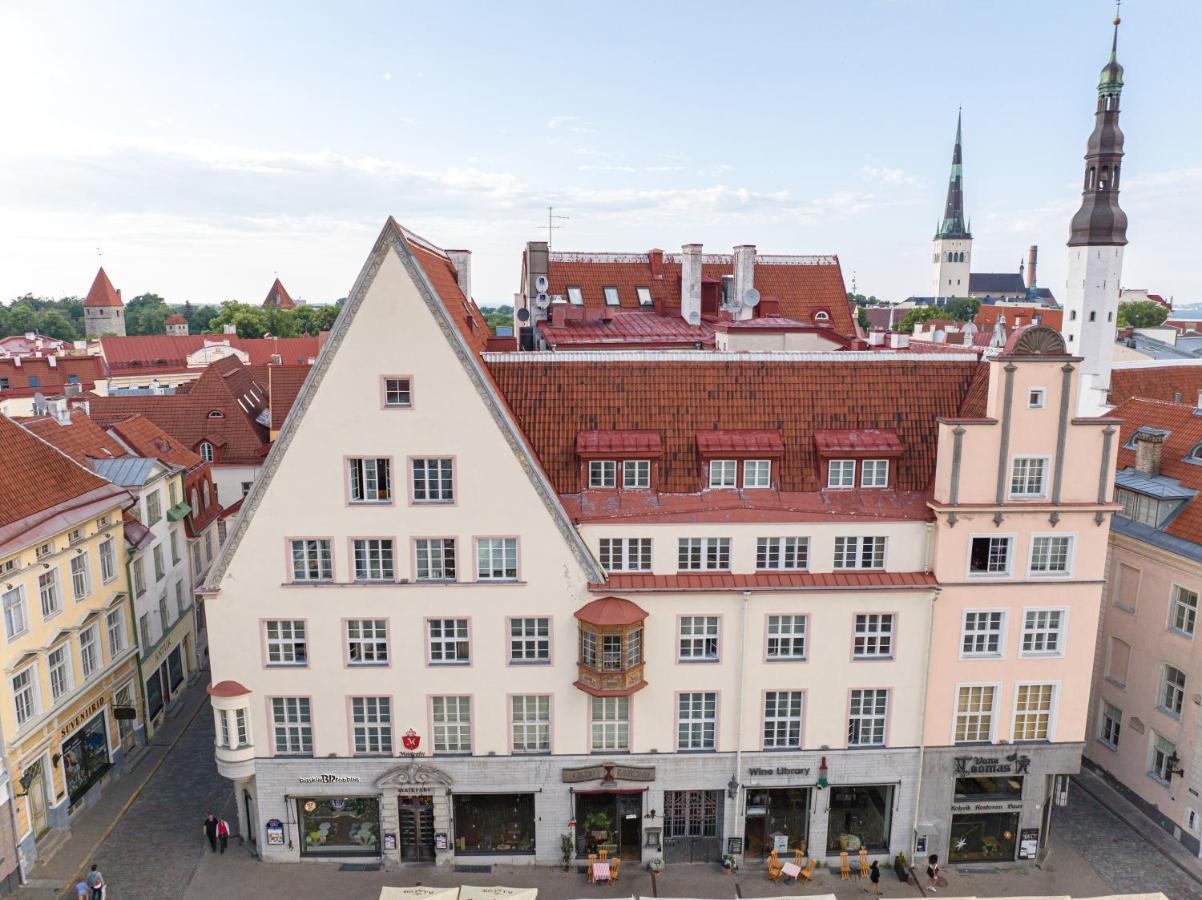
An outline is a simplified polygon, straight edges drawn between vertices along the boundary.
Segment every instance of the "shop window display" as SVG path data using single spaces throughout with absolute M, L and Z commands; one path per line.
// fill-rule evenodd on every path
M 323 797 L 297 799 L 298 827 L 301 839 L 301 855 L 306 856 L 378 856 L 380 852 L 379 801 L 374 797 Z
M 894 787 L 888 785 L 850 786 L 832 786 L 830 790 L 830 802 L 828 822 L 828 852 L 834 854 L 842 851 L 857 852 L 861 849 L 877 852 L 888 852 L 893 808 Z
M 482 854 L 535 854 L 534 794 L 478 794 L 474 795 L 454 795 L 453 802 L 456 853 L 461 855 Z
M 954 814 L 951 825 L 949 858 L 951 862 L 961 862 L 990 860 L 997 861 L 1010 861 L 1014 859 L 1018 832 L 1019 815 L 1015 813 Z
M 955 802 L 974 801 L 1021 800 L 1023 785 L 1023 776 L 1002 776 L 998 777 L 981 776 L 956 778 L 954 796 Z
M 77 730 L 75 734 L 62 744 L 62 760 L 70 802 L 75 803 L 97 782 L 110 767 L 105 717 L 102 712 Z
M 806 788 L 781 788 L 777 789 L 749 789 L 746 810 L 745 853 L 748 858 L 767 857 L 775 847 L 781 855 L 799 850 L 806 855 L 808 848 L 807 844 L 810 803 L 810 790 Z

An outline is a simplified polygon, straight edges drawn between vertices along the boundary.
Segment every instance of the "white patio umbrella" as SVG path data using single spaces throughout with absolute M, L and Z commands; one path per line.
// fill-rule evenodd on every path
M 536 888 L 524 888 L 501 886 L 486 886 L 464 885 L 459 889 L 459 900 L 536 900 L 538 892 Z
M 452 887 L 419 886 L 401 887 L 383 886 L 380 891 L 379 900 L 459 900 L 459 888 Z

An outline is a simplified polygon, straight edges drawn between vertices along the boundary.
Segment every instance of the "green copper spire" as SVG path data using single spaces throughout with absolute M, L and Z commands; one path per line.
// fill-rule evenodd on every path
M 963 204 L 962 134 L 961 112 L 958 108 L 956 134 L 949 180 L 944 216 L 935 236 L 936 239 L 945 238 L 971 238 L 971 234 L 966 227 Z

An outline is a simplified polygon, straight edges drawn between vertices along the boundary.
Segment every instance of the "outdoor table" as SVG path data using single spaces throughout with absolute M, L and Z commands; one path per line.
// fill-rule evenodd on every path
M 801 868 L 793 862 L 785 862 L 782 867 L 782 874 L 796 880 L 800 874 Z
M 594 882 L 608 882 L 610 879 L 610 866 L 609 862 L 598 862 L 593 864 L 593 878 Z

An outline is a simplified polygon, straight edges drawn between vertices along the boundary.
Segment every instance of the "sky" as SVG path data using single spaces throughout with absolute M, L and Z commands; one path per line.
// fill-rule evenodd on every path
M 322 303 L 347 294 L 388 214 L 440 246 L 473 250 L 473 293 L 481 305 L 512 302 L 525 241 L 546 239 L 547 206 L 566 217 L 552 236 L 556 249 L 631 252 L 701 241 L 711 253 L 754 242 L 762 253 L 836 253 L 849 288 L 892 300 L 931 292 L 930 240 L 942 211 L 957 107 L 963 106 L 966 209 L 973 228 L 974 271 L 1016 271 L 1029 243 L 1040 245 L 1039 283 L 1063 296 L 1068 222 L 1079 204 L 1085 143 L 1093 124 L 1098 74 L 1109 54 L 1113 5 L 1103 0 L 761 2 L 452 3 L 268 2 L 0 2 L 0 302 L 22 294 L 83 295 L 101 262 L 126 298 L 152 291 L 172 302 L 261 301 L 277 273 L 293 296 Z M 1196 263 L 1202 193 L 1202 101 L 1196 72 L 1202 5 L 1194 0 L 1129 0 L 1123 5 L 1118 58 L 1127 70 L 1121 123 L 1127 136 L 1122 203 L 1130 218 L 1123 282 L 1187 302 L 1202 302 L 1202 267 Z

